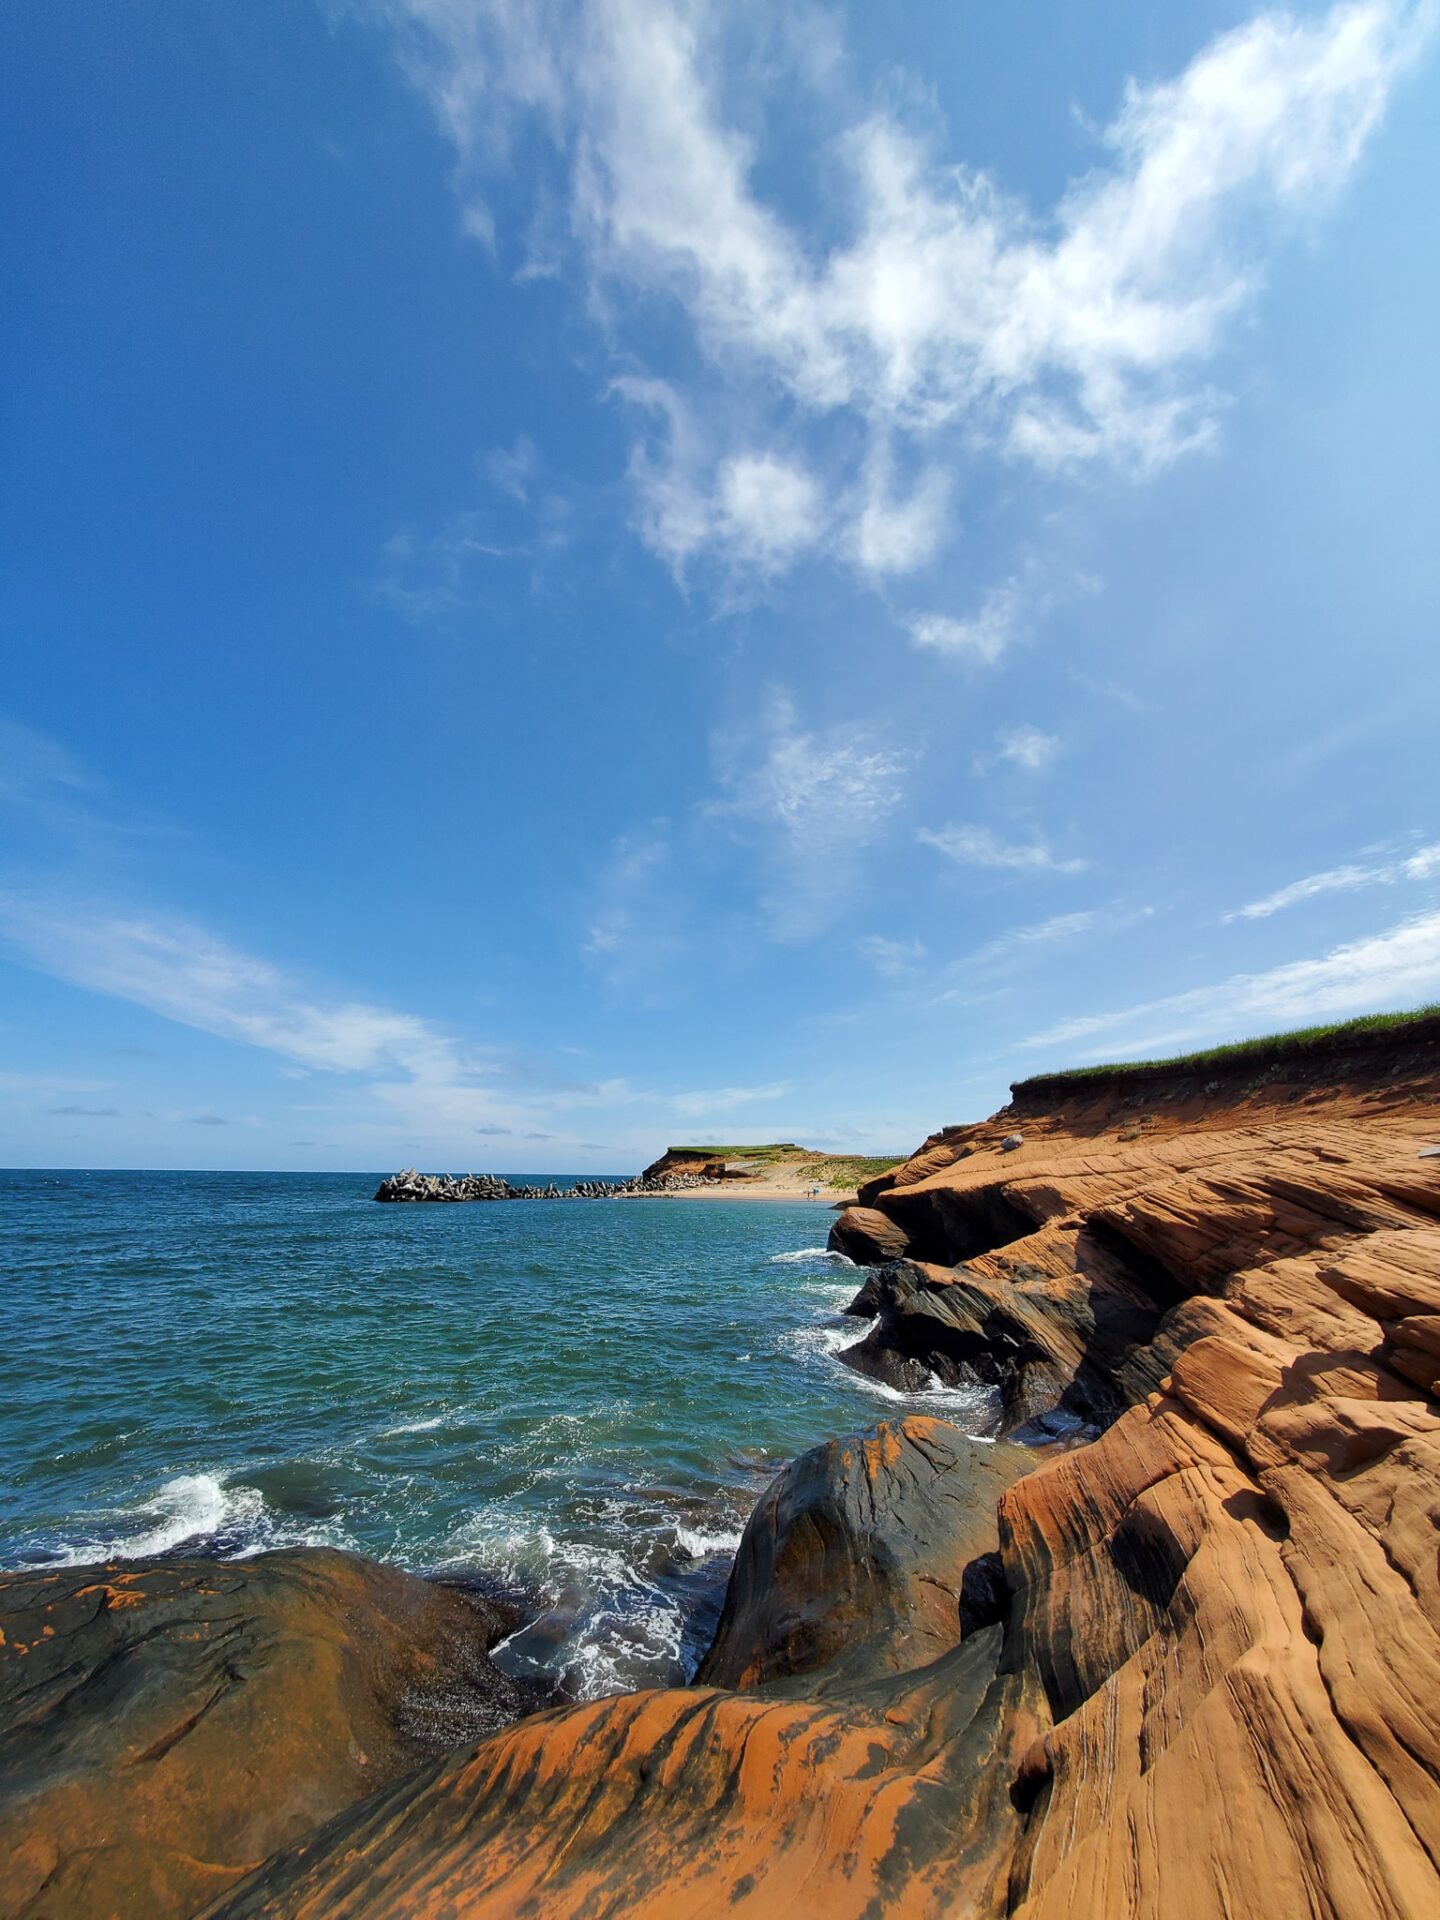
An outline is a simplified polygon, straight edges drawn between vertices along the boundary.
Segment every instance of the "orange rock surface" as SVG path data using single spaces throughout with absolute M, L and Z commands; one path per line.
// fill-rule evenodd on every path
M 509 1611 L 344 1552 L 305 1548 L 228 1563 L 185 1560 L 32 1572 L 0 1577 L 0 1913 L 7 1920 L 178 1920 L 340 1809 L 463 1739 L 503 1724 L 522 1708 L 513 1686 L 489 1665 L 485 1648 L 514 1623 Z
M 995 1122 L 946 1132 L 861 1198 L 903 1228 L 918 1262 L 894 1325 L 912 1338 L 911 1307 L 972 1360 L 993 1329 L 1023 1414 L 1081 1384 L 1096 1418 L 1102 1366 L 1117 1403 L 1091 1444 L 1050 1454 L 998 1497 L 1000 1590 L 988 1621 L 945 1640 L 957 1573 L 948 1541 L 936 1541 L 937 1609 L 916 1611 L 905 1597 L 924 1576 L 923 1553 L 886 1587 L 885 1658 L 804 1693 L 804 1662 L 785 1670 L 786 1615 L 733 1593 L 724 1689 L 643 1693 L 537 1716 L 455 1755 L 344 1815 L 215 1906 L 216 1915 L 370 1920 L 742 1916 L 844 1920 L 1010 1914 L 1029 1920 L 1290 1920 L 1290 1915 L 1431 1920 L 1440 1912 L 1440 1166 L 1440 1075 L 1435 1034 L 1288 1067 L 1029 1086 Z M 942 1494 L 915 1466 L 933 1432 L 912 1422 L 881 1435 L 864 1455 L 876 1527 Z M 796 1497 L 784 1514 L 763 1505 L 736 1578 L 809 1563 L 796 1541 L 815 1505 Z M 825 1470 L 841 1565 L 873 1523 L 853 1493 L 855 1454 Z

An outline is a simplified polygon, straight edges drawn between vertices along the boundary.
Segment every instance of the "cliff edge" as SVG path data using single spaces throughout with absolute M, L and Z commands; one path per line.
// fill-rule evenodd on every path
M 993 1509 L 968 1497 L 976 1445 L 942 1423 L 912 1419 L 796 1461 L 752 1517 L 703 1685 L 560 1709 L 520 1722 L 353 1809 L 217 1903 L 216 1916 L 493 1916 L 1026 1916 L 1429 1916 L 1440 1910 L 1440 1170 L 1440 1041 L 1420 1033 L 1311 1059 L 1027 1085 L 993 1122 L 945 1130 L 860 1197 L 904 1235 L 905 1257 L 876 1268 L 854 1302 L 865 1368 L 986 1382 L 1001 1423 L 1051 1450 L 996 1449 Z
M 346 1687 L 374 1724 L 360 1759 L 382 1758 L 366 1799 L 338 1716 L 325 1799 L 305 1832 L 288 1777 L 268 1779 L 260 1829 L 230 1833 L 233 1769 L 211 1764 L 197 1725 L 244 1755 L 253 1721 L 286 1757 L 317 1709 L 296 1689 L 277 1718 L 251 1655 L 230 1658 L 231 1571 L 176 1613 L 173 1656 L 125 1591 L 90 1681 L 48 1627 L 49 1591 L 21 1593 L 6 1656 L 14 1682 L 9 1755 L 33 1779 L 35 1742 L 65 1795 L 76 1754 L 101 1756 L 75 1831 L 94 1843 L 62 1885 L 34 1827 L 15 1916 L 125 1913 L 185 1915 L 209 1878 L 209 1920 L 595 1920 L 689 1916 L 1159 1920 L 1427 1920 L 1440 1906 L 1440 1022 L 1323 1048 L 1025 1083 L 995 1119 L 934 1134 L 911 1159 L 864 1184 L 862 1217 L 835 1228 L 872 1265 L 855 1295 L 852 1366 L 904 1388 L 948 1380 L 987 1390 L 994 1430 L 976 1438 L 943 1421 L 911 1416 L 812 1450 L 778 1476 L 751 1516 L 698 1684 L 537 1712 L 422 1763 L 389 1703 L 410 1685 L 404 1639 Z M 161 1836 L 180 1864 L 139 1880 L 116 1846 L 149 1836 L 163 1766 L 183 1768 L 201 1833 L 223 1826 L 198 1872 L 195 1837 Z M 283 1612 L 264 1640 L 273 1673 L 307 1660 L 313 1628 Z M 184 1707 L 164 1667 L 134 1669 L 131 1642 L 183 1661 Z M 497 1712 L 483 1659 L 494 1624 L 468 1642 L 482 1713 Z M 92 1632 L 84 1607 L 121 1584 L 76 1576 L 75 1632 Z M 127 1720 L 115 1718 L 113 1685 L 133 1670 L 145 1681 Z

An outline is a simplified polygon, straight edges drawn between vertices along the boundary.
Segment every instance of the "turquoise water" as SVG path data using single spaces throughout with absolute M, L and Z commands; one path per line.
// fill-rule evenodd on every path
M 311 1541 L 352 1548 L 419 1570 L 471 1575 L 530 1598 L 540 1615 L 502 1654 L 514 1671 L 542 1670 L 576 1697 L 684 1678 L 708 1641 L 739 1530 L 768 1476 L 799 1450 L 894 1411 L 901 1398 L 857 1379 L 832 1358 L 861 1329 L 837 1318 L 859 1275 L 822 1249 L 831 1214 L 815 1205 L 676 1199 L 410 1207 L 373 1204 L 373 1175 L 0 1172 L 5 1338 L 0 1347 L 0 1567 L 179 1551 L 236 1554 Z M 940 1391 L 909 1400 L 983 1430 L 983 1408 Z

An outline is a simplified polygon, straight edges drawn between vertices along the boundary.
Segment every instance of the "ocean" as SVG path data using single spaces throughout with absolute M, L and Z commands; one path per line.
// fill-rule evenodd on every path
M 823 1246 L 831 1215 L 817 1206 L 683 1198 L 387 1207 L 370 1200 L 379 1175 L 0 1171 L 4 1333 L 0 1346 L 0 1568 L 179 1553 L 229 1556 L 312 1542 L 348 1548 L 422 1572 L 467 1577 L 520 1598 L 539 1615 L 498 1651 L 500 1663 L 578 1698 L 687 1679 L 713 1630 L 739 1531 L 768 1478 L 797 1451 L 910 1407 L 936 1412 L 983 1436 L 989 1408 L 960 1392 L 899 1396 L 850 1374 L 833 1356 L 863 1329 L 838 1315 L 862 1275 Z

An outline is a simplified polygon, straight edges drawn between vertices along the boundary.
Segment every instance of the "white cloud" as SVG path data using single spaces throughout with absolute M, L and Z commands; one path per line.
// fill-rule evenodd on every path
M 418 1078 L 454 1075 L 462 1066 L 457 1048 L 426 1021 L 357 1001 L 323 1001 L 306 995 L 271 964 L 226 944 L 198 926 L 176 919 L 68 909 L 21 895 L 0 895 L 0 930 L 33 964 L 63 980 L 129 1001 L 182 1024 L 268 1050 L 304 1066 L 342 1072 L 365 1072 L 398 1066 Z
M 608 0 L 534 8 L 508 0 L 386 0 L 381 11 L 403 29 L 405 58 L 454 144 L 471 201 L 524 115 L 547 132 L 565 177 L 573 238 L 598 306 L 618 330 L 632 301 L 665 303 L 687 316 L 707 370 L 692 381 L 692 404 L 705 411 L 704 455 L 690 478 L 700 503 L 688 550 L 729 539 L 717 484 L 734 394 L 855 423 L 853 506 L 831 526 L 833 549 L 876 577 L 912 571 L 932 558 L 942 534 L 949 469 L 983 447 L 1050 472 L 1103 460 L 1143 474 L 1211 442 L 1221 408 L 1202 372 L 1259 288 L 1265 246 L 1327 205 L 1352 173 L 1397 81 L 1433 31 L 1435 7 L 1403 0 L 1347 0 L 1313 16 L 1266 11 L 1205 45 L 1175 79 L 1125 86 L 1118 113 L 1098 138 L 1104 159 L 1036 215 L 882 107 L 837 125 L 836 47 L 819 64 L 798 57 L 806 35 L 771 35 L 769 64 L 747 66 L 746 102 L 758 121 L 765 105 L 757 71 L 784 112 L 801 86 L 830 120 L 818 153 L 841 216 L 822 236 L 795 228 L 757 189 L 757 135 L 728 121 L 722 105 L 736 38 L 770 31 L 770 17 L 690 0 Z M 673 563 L 677 517 L 651 508 L 641 531 Z M 892 497 L 886 468 L 897 449 L 921 478 L 908 496 Z M 806 548 L 799 538 L 767 556 L 776 568 Z
M 913 573 L 929 563 L 937 554 L 945 529 L 950 487 L 947 475 L 936 464 L 924 469 L 907 495 L 892 490 L 888 462 L 875 462 L 867 473 L 860 495 L 861 503 L 852 520 L 846 539 L 846 551 L 863 573 L 876 579 Z
M 951 824 L 937 830 L 921 828 L 916 838 L 958 864 L 1017 871 L 1045 871 L 1073 875 L 1086 870 L 1088 862 L 1079 858 L 1063 859 L 1056 857 L 1042 839 L 1026 843 L 1005 843 L 990 829 L 977 825 Z
M 915 645 L 947 655 L 972 659 L 981 664 L 993 665 L 1018 637 L 1022 595 L 1018 583 L 1011 581 L 990 588 L 976 614 L 963 619 L 935 613 L 914 615 L 907 625 Z
M 974 964 L 988 963 L 1028 949 L 1045 948 L 1065 943 L 1096 929 L 1103 917 L 1095 911 L 1081 911 L 1052 917 L 1042 922 L 1012 929 L 984 945 L 971 957 Z
M 718 472 L 718 514 L 723 537 L 737 557 L 766 571 L 786 565 L 817 543 L 825 527 L 821 488 L 804 468 L 769 454 L 749 454 L 727 460 Z
M 1401 1007 L 1440 993 L 1440 911 L 1412 918 L 1383 933 L 1342 945 L 1317 958 L 1290 962 L 1258 974 L 1237 974 L 1219 983 L 1112 1012 L 1069 1019 L 1029 1038 L 1023 1045 L 1061 1047 L 1102 1035 L 1117 1036 L 1143 1022 L 1152 1033 L 1163 1028 L 1162 1041 L 1144 1044 L 1172 1044 L 1219 1035 L 1232 1037 L 1324 1019 Z
M 1014 956 L 1062 945 L 1092 933 L 1116 931 L 1132 927 L 1154 915 L 1154 907 L 1145 906 L 1136 909 L 1122 908 L 1080 911 L 1053 916 L 1041 922 L 1010 929 L 982 946 L 962 964 L 968 968 L 1010 959 Z
M 672 846 L 669 822 L 661 818 L 615 838 L 598 874 L 582 947 L 582 956 L 600 972 L 611 992 L 641 1004 L 654 1005 L 663 1002 L 672 990 L 672 973 L 685 948 L 678 905 L 670 880 Z
M 789 1081 L 666 1091 L 614 1076 L 583 1083 L 550 1080 L 534 1070 L 462 1044 L 427 1020 L 370 1004 L 306 991 L 280 969 L 223 941 L 190 921 L 59 905 L 35 895 L 0 894 L 0 931 L 21 958 L 62 980 L 139 1005 L 169 1020 L 272 1054 L 312 1071 L 349 1075 L 343 1100 L 291 1105 L 288 1114 L 324 1114 L 330 1143 L 370 1155 L 430 1150 L 452 1155 L 458 1143 L 477 1137 L 551 1142 L 585 1151 L 650 1152 L 672 1119 L 719 1117 L 790 1093 Z M 111 1081 L 55 1075 L 0 1073 L 0 1098 L 79 1116 L 110 1117 L 112 1109 L 75 1105 L 75 1097 L 109 1092 Z M 627 1146 L 605 1148 L 564 1129 L 565 1118 L 627 1115 Z M 645 885 L 661 852 L 639 835 L 617 856 L 633 884 Z M 157 1110 L 151 1117 L 164 1123 L 217 1127 L 230 1123 L 206 1106 Z M 623 928 L 593 935 L 600 956 L 617 963 Z
M 753 1086 L 731 1086 L 676 1094 L 668 1097 L 666 1104 L 677 1116 L 687 1119 L 697 1119 L 729 1113 L 756 1104 L 784 1097 L 792 1090 L 790 1082 L 780 1081 Z
M 1051 764 L 1059 749 L 1060 743 L 1057 737 L 1046 734 L 1029 724 L 1004 730 L 998 735 L 995 758 L 1026 771 L 1041 772 Z
M 527 435 L 520 434 L 509 447 L 496 447 L 481 456 L 478 464 L 482 473 L 492 485 L 521 504 L 526 504 L 540 469 L 539 453 L 534 443 Z
M 773 688 L 755 726 L 717 736 L 714 747 L 723 797 L 708 808 L 711 816 L 739 822 L 759 843 L 769 875 L 764 902 L 772 933 L 781 938 L 798 938 L 817 931 L 838 911 L 852 884 L 858 855 L 881 835 L 901 803 L 912 754 L 886 745 L 851 726 L 809 731 L 800 724 L 791 697 Z
M 856 941 L 856 951 L 873 964 L 878 973 L 886 977 L 898 977 L 912 972 L 921 965 L 927 956 L 927 949 L 919 939 L 903 942 L 878 935 L 869 935 Z
M 1368 865 L 1347 864 L 1304 877 L 1222 916 L 1227 923 L 1242 919 L 1267 918 L 1294 905 L 1325 895 L 1358 890 L 1374 885 L 1392 885 L 1402 881 L 1422 881 L 1440 874 L 1440 843 L 1433 843 L 1408 856 Z

